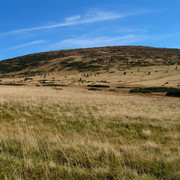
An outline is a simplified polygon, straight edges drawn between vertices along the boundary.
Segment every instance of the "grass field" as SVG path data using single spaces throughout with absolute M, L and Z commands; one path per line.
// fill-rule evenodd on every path
M 151 95 L 130 94 L 123 91 L 119 93 L 106 91 L 89 91 L 86 89 L 75 87 L 65 87 L 59 88 L 45 87 L 17 86 L 19 87 L 1 86 L 0 89 L 0 179 L 144 179 L 148 180 L 155 179 L 180 179 L 180 103 L 179 98 Z

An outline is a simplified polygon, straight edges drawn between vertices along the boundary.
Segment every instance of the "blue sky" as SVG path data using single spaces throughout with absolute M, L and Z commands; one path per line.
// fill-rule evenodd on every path
M 180 48 L 180 0 L 94 0 L 13 0 L 0 0 L 0 60 L 33 53 L 55 50 L 77 48 L 81 48 L 118 45 L 138 45 L 158 47 Z

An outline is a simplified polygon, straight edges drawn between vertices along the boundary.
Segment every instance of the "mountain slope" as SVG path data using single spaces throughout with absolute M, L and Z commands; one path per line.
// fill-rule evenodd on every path
M 115 46 L 113 47 L 107 47 L 93 48 L 83 49 L 65 50 L 46 52 L 28 55 L 5 60 L 0 62 L 0 73 L 12 73 L 33 71 L 37 71 L 48 72 L 48 71 L 55 72 L 63 70 L 77 70 L 82 72 L 86 71 L 90 71 L 109 70 L 112 68 L 119 70 L 126 68 L 158 65 L 176 65 L 174 64 L 180 65 L 180 49 L 155 48 L 150 47 L 132 46 Z

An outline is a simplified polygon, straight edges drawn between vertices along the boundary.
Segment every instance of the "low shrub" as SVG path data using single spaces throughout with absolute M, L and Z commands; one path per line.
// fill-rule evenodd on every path
M 111 92 L 118 92 L 116 90 L 112 89 L 108 90 Z
M 87 87 L 93 87 L 106 88 L 110 88 L 110 86 L 106 85 L 94 84 L 96 85 L 87 85 Z
M 132 89 L 128 92 L 133 93 L 151 93 L 153 91 L 143 88 L 134 88 L 136 89 Z
M 52 89 L 57 90 L 63 90 L 63 88 L 59 88 L 55 87 Z
M 65 86 L 67 85 L 57 84 L 43 84 L 43 86 Z
M 88 88 L 88 90 L 95 91 L 101 91 L 101 89 L 94 88 L 92 87 L 93 88 Z
M 22 84 L 18 83 L 19 84 L 13 83 L 3 83 L 5 84 L 0 84 L 0 85 L 4 85 L 17 86 L 21 86 L 26 84 Z
M 180 88 L 179 90 L 171 91 L 166 93 L 166 96 L 176 97 L 180 97 Z
M 132 93 L 150 93 L 157 92 L 166 93 L 166 96 L 169 96 L 180 97 L 180 90 L 179 88 L 167 87 L 151 87 L 143 88 L 137 87 L 135 88 L 130 90 L 129 92 Z

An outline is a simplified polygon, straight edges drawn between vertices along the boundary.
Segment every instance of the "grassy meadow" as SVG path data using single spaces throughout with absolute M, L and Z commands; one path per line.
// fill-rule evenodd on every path
M 119 93 L 107 91 L 89 91 L 85 89 L 77 87 L 64 87 L 60 88 L 24 86 L 17 87 L 1 86 L 0 89 L 0 179 L 141 179 L 145 180 L 160 179 L 180 179 L 180 103 L 179 98 L 167 97 L 165 96 L 132 94 L 124 92 Z

